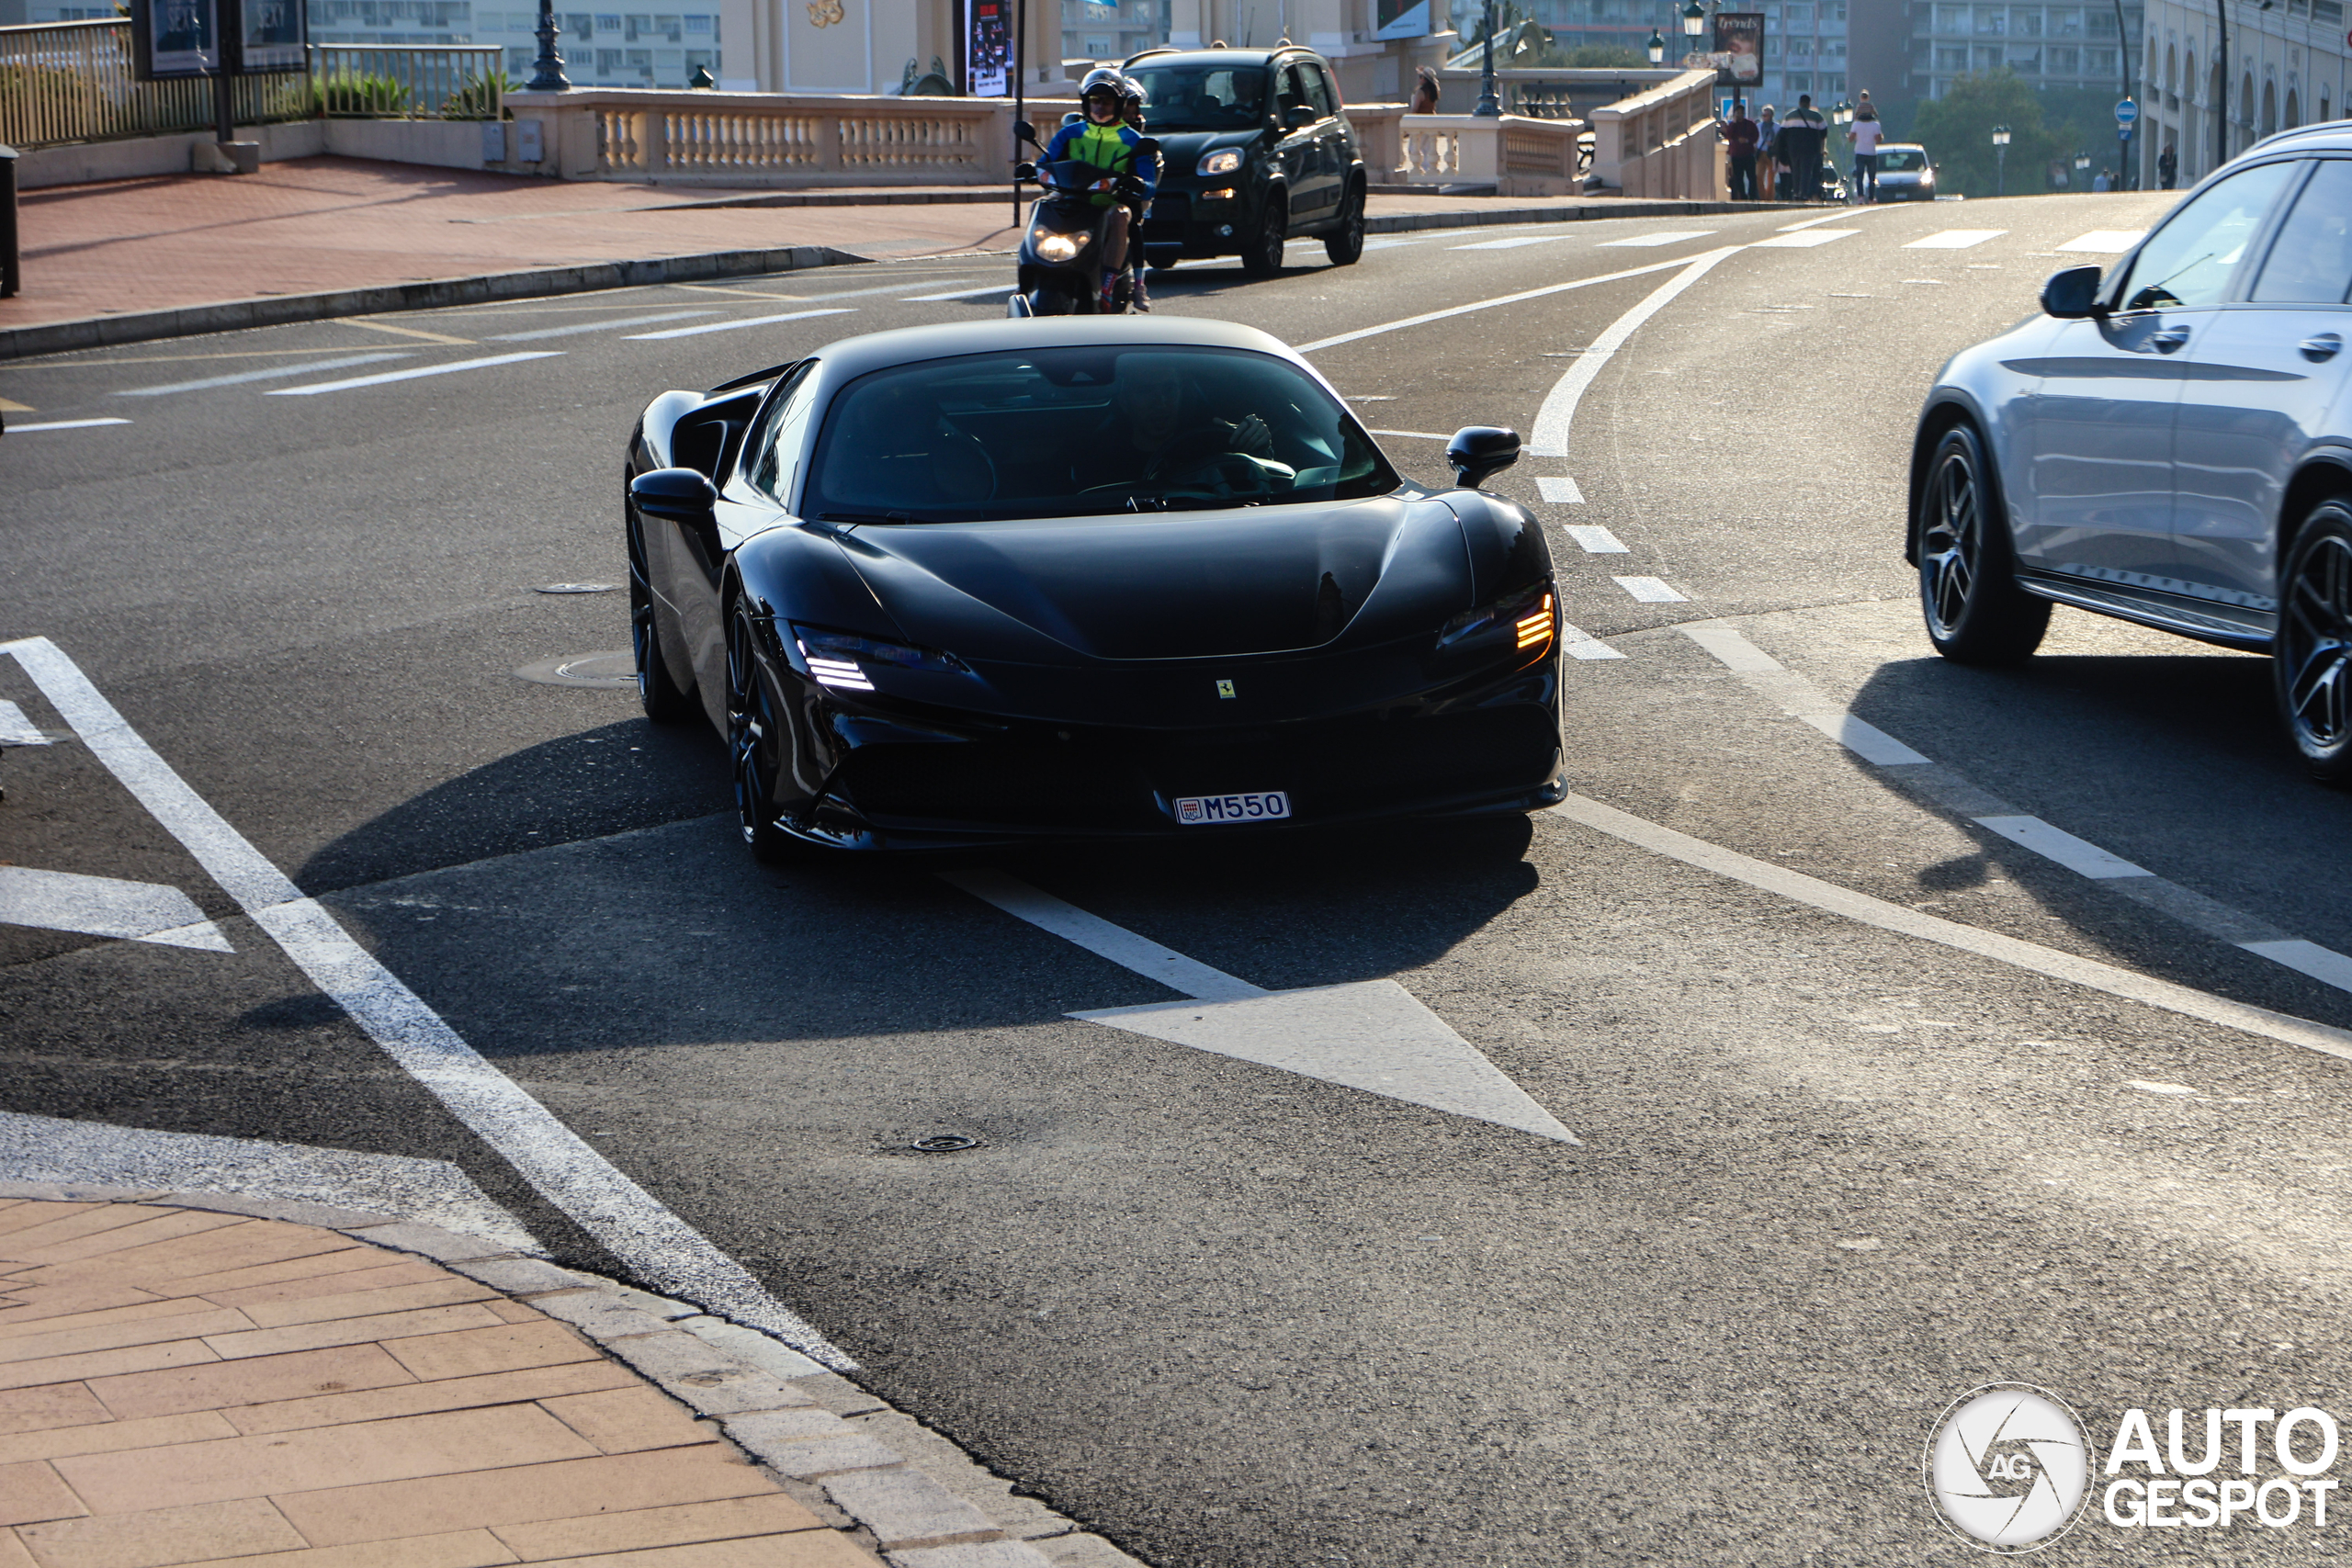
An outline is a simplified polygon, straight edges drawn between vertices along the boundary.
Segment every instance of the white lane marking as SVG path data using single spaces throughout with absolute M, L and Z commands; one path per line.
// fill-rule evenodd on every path
M 2345 991 L 2352 991 L 2352 957 L 2298 938 L 2290 940 L 2246 942 L 2236 944 L 2247 951 Z
M 2352 1060 L 2352 1033 L 2209 994 L 1910 909 L 1761 862 L 1573 794 L 1551 812 L 1645 850 L 1856 922 L 1962 951 L 2120 998 L 2346 1060 Z
M 2142 1092 L 2165 1096 L 2194 1096 L 2197 1091 L 2188 1086 L 2147 1080 L 2126 1079 L 2124 1086 Z
M 1614 581 L 1636 601 L 1644 603 L 1673 603 L 1687 602 L 1686 597 L 1658 578 L 1645 576 L 1622 576 L 1613 578 Z
M 1503 250 L 1559 242 L 1572 237 L 1565 233 L 1514 236 L 1446 247 L 1453 251 Z
M 105 417 L 76 420 L 9 424 L 5 427 L 7 434 L 20 434 L 41 431 L 66 430 L 127 424 L 132 422 L 127 418 Z
M 1580 1141 L 1498 1067 L 1393 979 L 1293 990 L 1219 1002 L 1191 1002 L 1079 1012 L 1069 1015 L 1176 1043 L 1580 1146 Z
M 415 351 L 383 351 L 323 361 L 296 363 L 165 385 L 117 390 L 113 395 L 119 397 L 139 397 L 174 394 L 350 367 L 414 356 Z
M 19 705 L 11 701 L 0 700 L 0 747 L 31 748 L 48 746 L 52 742 L 31 720 Z
M 305 396 L 366 388 L 400 381 L 503 366 L 515 363 L 561 355 L 561 351 L 527 351 L 417 367 L 319 384 L 272 389 L 266 396 Z
M 1382 250 L 1404 247 L 1429 243 L 1425 240 L 1411 240 L 1383 238 L 1367 239 L 1364 244 L 1366 250 Z
M 942 879 L 1012 915 L 1183 995 L 1207 1000 L 1229 1000 L 1266 996 L 1270 993 L 1115 925 L 999 871 L 986 869 L 942 873 Z
M 1630 553 L 1629 549 L 1604 525 L 1568 525 L 1566 530 L 1574 541 L 1588 554 Z
M 721 314 L 718 310 L 684 310 L 556 326 L 492 335 L 483 340 L 490 342 L 531 341 L 603 332 Z
M 1303 354 L 1465 314 L 1567 291 L 1617 281 L 1688 265 L 1684 259 L 1675 259 L 1613 273 L 1580 278 L 1414 316 L 1296 345 L 1296 351 Z
M 2116 884 L 2117 889 L 2202 933 L 2347 991 L 2352 991 L 2352 957 L 2306 941 L 2279 935 L 2247 937 L 2248 931 L 2275 932 L 2277 928 L 2154 874 L 2029 815 L 2001 809 L 1999 798 L 1956 778 L 1939 788 L 1931 773 L 1923 785 L 1950 810 L 2086 876 Z M 1831 737 L 1877 766 L 1933 766 L 1933 760 L 1860 720 L 1751 643 L 1728 622 L 1685 623 L 1679 628 L 1785 712 Z
M 818 303 L 846 298 L 858 298 L 888 293 L 898 293 L 910 287 L 949 287 L 967 282 L 969 278 L 934 277 L 911 279 L 903 278 L 892 284 L 810 294 L 768 294 L 749 290 L 711 290 L 718 292 L 729 292 L 790 303 Z M 1014 285 L 1009 281 L 1002 286 L 1010 292 Z
M 186 893 L 175 886 L 0 864 L 0 923 L 226 953 L 234 951 L 227 939 Z
M 1562 622 L 1560 626 L 1563 650 L 1575 659 L 1589 660 L 1624 659 L 1623 654 L 1572 625 Z
M 2151 876 L 2152 873 L 2035 817 L 2019 815 L 1979 816 L 1973 820 L 1985 828 L 2086 877 L 2096 879 Z
M 1784 233 L 1809 230 L 1834 222 L 1854 221 L 1872 211 L 1886 210 L 1886 208 L 1866 208 L 1849 211 L 1835 211 L 1823 215 L 1778 226 L 1777 231 Z
M 1720 262 L 1737 252 L 1738 246 L 1725 247 L 1689 260 L 1663 265 L 1680 268 L 1677 275 L 1619 317 L 1593 341 L 1547 393 L 1533 424 L 1527 450 L 1534 456 L 1566 457 L 1570 430 L 1579 400 L 1598 374 L 1642 325 Z
M 1541 499 L 1547 502 L 1567 504 L 1583 504 L 1585 500 L 1576 480 L 1570 477 L 1546 477 L 1536 479 Z
M 1946 231 L 1908 243 L 1901 248 L 1957 250 L 1970 248 L 2007 233 L 2006 230 L 1976 230 L 1962 229 Z
M 2138 243 L 2145 231 L 2099 230 L 2087 232 L 2054 248 L 2060 252 L 2089 254 L 2121 254 Z
M 840 307 L 719 321 L 647 333 L 629 334 L 624 341 L 660 341 L 706 333 L 763 326 L 844 313 L 854 313 L 854 308 Z
M 379 1046 L 514 1168 L 531 1186 L 655 1288 L 769 1333 L 834 1370 L 855 1370 L 855 1361 L 769 1294 L 748 1271 L 617 1169 L 474 1049 L 184 782 L 51 641 L 35 637 L 0 645 L 15 658 L 90 750 L 324 993 L 336 1001 Z
M 1011 294 L 1016 290 L 1016 283 L 1006 281 L 943 292 L 932 293 L 902 298 L 899 302 L 930 302 L 954 300 L 984 294 L 998 293 Z
M 1666 246 L 1711 236 L 1714 231 L 1666 231 L 1633 236 L 1604 242 L 1597 248 L 1646 248 Z
M 147 1130 L 17 1113 L 0 1113 L 0 1180 L 77 1183 L 225 1194 L 311 1203 L 425 1223 L 535 1256 L 545 1252 L 517 1220 L 450 1162 L 211 1135 Z
M 1903 284 L 1923 286 L 1946 286 L 1948 280 L 1928 278 L 1905 278 L 1900 280 Z
M 1860 230 L 1815 229 L 1807 231 L 1782 233 L 1753 243 L 1757 248 L 1813 248 L 1860 233 Z
M 1452 441 L 1452 435 L 1444 434 L 1391 429 L 1375 429 L 1367 427 L 1366 433 L 1377 436 L 1448 441 Z

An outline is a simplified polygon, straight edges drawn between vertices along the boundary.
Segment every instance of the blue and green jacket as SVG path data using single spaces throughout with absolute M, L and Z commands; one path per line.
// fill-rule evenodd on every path
M 1157 155 L 1135 150 L 1140 136 L 1125 123 L 1098 127 L 1083 120 L 1060 127 L 1045 148 L 1046 162 L 1078 161 L 1102 170 L 1104 180 L 1125 174 L 1140 183 L 1148 194 L 1155 191 L 1159 171 Z M 1108 207 L 1116 199 L 1107 184 L 1093 192 L 1091 198 L 1096 207 Z

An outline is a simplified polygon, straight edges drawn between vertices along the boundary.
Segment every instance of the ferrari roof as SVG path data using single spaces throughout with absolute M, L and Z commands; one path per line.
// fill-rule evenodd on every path
M 1225 321 L 1131 315 L 1018 319 L 898 329 L 842 340 L 819 350 L 816 355 L 835 376 L 855 376 L 901 364 L 1023 348 L 1113 344 L 1229 347 L 1297 358 L 1289 345 L 1257 329 Z

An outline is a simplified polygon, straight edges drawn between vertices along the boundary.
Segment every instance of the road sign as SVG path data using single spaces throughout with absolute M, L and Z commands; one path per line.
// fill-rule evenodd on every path
M 2128 133 L 2135 124 L 2139 114 L 2138 107 L 2132 99 L 2125 98 L 2117 104 L 2115 111 L 2117 122 L 2120 130 Z

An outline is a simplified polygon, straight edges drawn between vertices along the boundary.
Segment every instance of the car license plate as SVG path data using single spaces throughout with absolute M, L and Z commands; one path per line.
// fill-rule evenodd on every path
M 1173 803 L 1178 822 L 1182 825 L 1223 824 L 1287 819 L 1292 816 L 1286 792 L 1273 791 L 1178 798 Z

